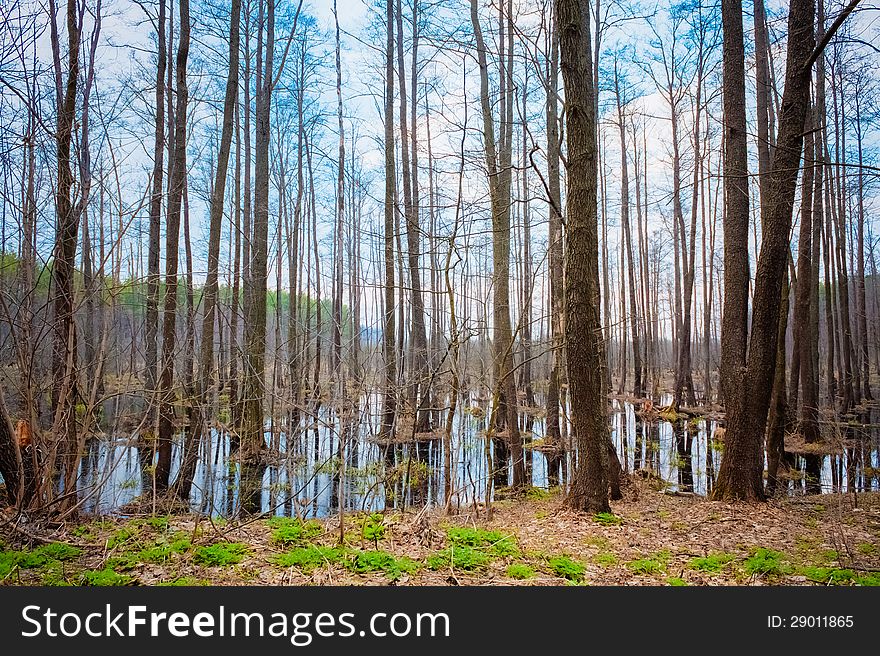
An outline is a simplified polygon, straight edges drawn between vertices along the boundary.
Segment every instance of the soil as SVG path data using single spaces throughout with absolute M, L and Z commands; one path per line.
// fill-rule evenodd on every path
M 494 502 L 490 518 L 482 506 L 450 515 L 437 508 L 389 511 L 381 515 L 345 515 L 345 543 L 341 549 L 339 518 L 286 523 L 304 529 L 305 538 L 279 541 L 279 522 L 258 517 L 238 522 L 191 515 L 163 517 L 94 517 L 52 528 L 4 513 L 0 530 L 0 585 L 86 584 L 279 585 L 741 585 L 880 585 L 880 493 L 832 494 L 780 499 L 757 505 L 721 503 L 693 496 L 677 496 L 656 490 L 648 479 L 634 482 L 626 500 L 613 503 L 613 514 L 594 517 L 564 509 L 561 494 L 532 489 L 525 497 Z M 322 554 L 333 554 L 320 564 L 284 566 L 276 562 L 283 554 L 326 546 Z M 228 564 L 211 563 L 204 549 L 228 542 L 238 544 Z M 48 551 L 46 545 L 55 541 L 72 546 Z M 455 533 L 456 527 L 469 527 L 473 530 Z

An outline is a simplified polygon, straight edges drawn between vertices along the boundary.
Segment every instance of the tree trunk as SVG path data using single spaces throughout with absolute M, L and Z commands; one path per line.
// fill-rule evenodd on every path
M 155 475 L 155 483 L 158 490 L 168 489 L 171 468 L 172 440 L 174 429 L 176 395 L 173 384 L 176 336 L 178 269 L 180 219 L 183 193 L 187 171 L 186 161 L 188 92 L 186 71 L 190 39 L 189 0 L 179 0 L 179 38 L 176 62 L 176 91 L 177 97 L 174 133 L 174 157 L 171 168 L 170 191 L 166 221 L 166 251 L 165 294 L 163 312 L 162 357 L 161 372 L 159 384 L 159 413 L 158 458 Z
M 762 447 L 776 362 L 780 305 L 784 275 L 787 268 L 793 205 L 803 137 L 803 128 L 809 105 L 810 69 L 806 65 L 814 46 L 812 0 L 792 0 L 790 7 L 786 79 L 779 121 L 779 131 L 767 188 L 769 201 L 762 231 L 762 242 L 754 286 L 753 309 L 747 368 L 743 382 L 736 392 L 740 398 L 728 408 L 728 423 L 725 441 L 726 446 L 714 492 L 715 498 L 756 500 L 764 498 L 762 475 Z M 741 4 L 736 0 L 726 0 L 723 5 L 725 36 L 734 21 L 742 31 Z M 739 95 L 731 88 L 726 88 L 725 109 Z M 728 69 L 726 60 L 739 49 L 725 42 L 725 74 Z M 725 320 L 734 308 L 725 306 Z M 738 234 L 735 230 L 729 235 L 736 239 Z M 728 125 L 733 117 L 726 113 Z M 730 237 L 725 233 L 726 246 Z M 744 112 L 744 102 L 739 109 Z
M 483 138 L 489 185 L 492 214 L 493 246 L 492 250 L 494 299 L 493 306 L 493 344 L 496 394 L 502 398 L 507 437 L 512 463 L 511 487 L 516 491 L 525 485 L 523 451 L 517 416 L 517 400 L 514 377 L 512 332 L 510 314 L 510 286 L 509 271 L 510 249 L 510 211 L 512 136 L 512 52 L 512 35 L 508 50 L 508 58 L 501 73 L 502 85 L 499 94 L 501 98 L 500 144 L 496 147 L 494 120 L 490 104 L 487 55 L 477 12 L 477 0 L 471 0 L 471 17 L 477 43 L 477 51 L 480 74 L 480 94 L 483 119 Z M 503 11 L 498 21 L 502 30 L 505 22 Z M 508 2 L 508 23 L 511 9 Z M 503 51 L 499 60 L 505 61 Z M 504 44 L 503 34 L 499 40 Z M 495 406 L 500 411 L 502 404 Z
M 192 422 L 185 446 L 182 463 L 174 488 L 177 495 L 185 499 L 189 498 L 197 459 L 199 441 L 208 424 L 210 391 L 214 378 L 214 328 L 218 290 L 218 270 L 221 232 L 224 213 L 225 192 L 230 156 L 238 88 L 241 0 L 232 0 L 229 39 L 229 67 L 223 109 L 223 120 L 219 152 L 211 197 L 206 280 L 203 292 L 204 311 L 199 358 L 199 373 Z
M 603 375 L 602 326 L 599 313 L 597 203 L 596 121 L 588 4 L 582 0 L 555 0 L 561 67 L 566 96 L 566 112 L 568 167 L 567 219 L 568 223 L 565 264 L 565 332 L 571 403 L 571 417 L 578 447 L 578 463 L 573 483 L 566 500 L 568 507 L 587 512 L 608 512 L 608 453 L 605 446 L 609 443 L 606 402 L 603 396 Z
M 395 340 L 395 289 L 394 254 L 396 179 L 394 125 L 394 17 L 393 0 L 386 0 L 386 53 L 384 123 L 385 185 L 384 212 L 384 311 L 383 342 L 384 371 L 382 420 L 381 435 L 387 439 L 392 436 L 396 411 L 396 392 L 397 364 Z

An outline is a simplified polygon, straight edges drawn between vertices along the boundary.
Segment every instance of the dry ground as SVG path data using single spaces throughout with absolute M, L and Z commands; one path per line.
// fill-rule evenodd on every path
M 535 489 L 526 498 L 496 502 L 490 519 L 482 507 L 447 516 L 439 509 L 346 516 L 344 544 L 340 546 L 338 518 L 316 521 L 254 519 L 238 523 L 196 516 L 92 518 L 52 529 L 31 524 L 13 530 L 8 512 L 0 529 L 0 583 L 8 585 L 231 585 L 553 585 L 576 584 L 607 585 L 880 585 L 880 493 L 789 498 L 758 505 L 731 505 L 693 497 L 672 496 L 652 489 L 648 481 L 638 481 L 627 499 L 613 504 L 613 515 L 592 517 L 563 509 L 560 496 Z

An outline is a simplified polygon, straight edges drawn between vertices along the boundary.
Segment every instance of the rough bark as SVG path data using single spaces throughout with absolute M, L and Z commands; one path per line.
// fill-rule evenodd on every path
M 565 334 L 570 391 L 571 417 L 578 448 L 578 465 L 566 502 L 569 507 L 586 512 L 606 512 L 610 510 L 608 499 L 609 478 L 607 445 L 609 441 L 606 401 L 603 396 L 603 376 L 602 327 L 599 310 L 597 208 L 596 120 L 588 3 L 583 0 L 556 0 L 560 61 L 566 98 L 566 114 L 568 165 L 566 217 L 568 221 L 565 260 Z
M 743 383 L 738 391 L 741 400 L 729 406 L 724 455 L 714 493 L 716 498 L 758 500 L 764 498 L 762 474 L 763 466 L 762 448 L 776 362 L 780 304 L 788 254 L 794 198 L 803 140 L 803 128 L 809 106 L 810 70 L 806 65 L 814 45 L 813 19 L 814 9 L 812 0 L 793 0 L 790 5 L 785 85 L 779 120 L 779 130 L 767 188 L 769 201 L 763 224 L 761 249 L 756 272 L 747 367 Z M 742 12 L 730 12 L 740 3 L 730 0 L 722 8 L 726 36 L 729 23 L 734 22 L 742 29 Z M 725 319 L 731 308 L 725 307 Z M 725 94 L 725 110 L 729 100 Z

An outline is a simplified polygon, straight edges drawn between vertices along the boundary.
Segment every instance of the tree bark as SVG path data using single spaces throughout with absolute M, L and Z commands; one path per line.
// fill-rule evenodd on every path
M 587 512 L 610 512 L 607 444 L 609 440 L 606 402 L 603 396 L 603 374 L 602 327 L 599 310 L 597 208 L 596 112 L 595 106 L 588 4 L 585 0 L 555 0 L 561 69 L 565 86 L 568 165 L 568 184 L 566 214 L 568 221 L 565 260 L 565 333 L 571 404 L 571 417 L 578 448 L 578 463 L 573 483 L 565 502 L 568 507 Z
M 809 105 L 810 69 L 805 67 L 813 48 L 814 40 L 813 24 L 814 8 L 812 0 L 792 0 L 790 5 L 785 87 L 779 119 L 779 131 L 767 188 L 769 201 L 762 231 L 762 242 L 754 286 L 753 309 L 747 368 L 743 382 L 738 392 L 740 400 L 729 407 L 724 455 L 714 493 L 715 498 L 757 500 L 764 499 L 762 473 L 762 447 L 776 362 L 780 305 L 784 275 L 787 266 L 794 197 L 803 139 L 803 128 Z M 723 4 L 725 36 L 730 23 L 736 22 L 741 34 L 742 24 L 741 5 L 735 0 L 728 0 Z M 733 308 L 725 307 L 725 319 Z M 725 93 L 725 110 L 729 100 Z M 728 121 L 732 118 L 727 113 L 724 120 Z
M 232 0 L 231 7 L 229 42 L 229 67 L 223 109 L 223 120 L 218 157 L 210 203 L 210 217 L 206 279 L 203 293 L 204 311 L 199 358 L 199 369 L 197 398 L 193 406 L 193 420 L 186 441 L 181 468 L 174 486 L 176 494 L 183 499 L 189 498 L 198 454 L 198 444 L 205 429 L 210 410 L 209 406 L 210 392 L 214 379 L 214 328 L 218 291 L 218 272 L 221 232 L 224 213 L 225 194 L 232 140 L 238 89 L 241 0 Z

